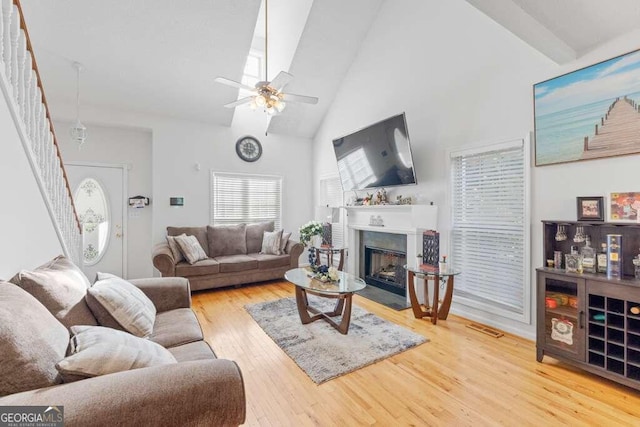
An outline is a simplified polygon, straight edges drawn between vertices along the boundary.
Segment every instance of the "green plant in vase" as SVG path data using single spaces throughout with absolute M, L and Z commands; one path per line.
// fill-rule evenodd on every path
M 317 235 L 321 236 L 323 232 L 323 226 L 321 222 L 315 221 L 309 221 L 309 222 L 300 227 L 299 231 L 301 243 L 306 246 L 309 246 L 309 241 L 310 243 L 312 237 Z

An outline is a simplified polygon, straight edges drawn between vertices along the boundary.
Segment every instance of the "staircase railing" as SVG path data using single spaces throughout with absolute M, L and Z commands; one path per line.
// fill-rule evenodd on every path
M 19 0 L 0 0 L 0 84 L 15 123 L 28 159 L 48 210 L 65 255 L 80 265 L 81 239 L 81 228 L 63 162 L 39 72 Z

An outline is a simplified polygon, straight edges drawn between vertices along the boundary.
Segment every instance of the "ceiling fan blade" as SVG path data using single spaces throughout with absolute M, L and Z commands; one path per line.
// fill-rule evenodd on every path
M 319 100 L 318 99 L 317 97 L 305 96 L 301 95 L 291 94 L 282 93 L 283 99 L 284 101 L 293 102 L 298 102 L 312 104 L 317 104 Z
M 252 101 L 253 97 L 245 97 L 231 103 L 225 104 L 224 107 L 230 108 L 234 108 L 240 105 L 242 105 L 251 102 L 251 99 Z
M 251 91 L 255 91 L 255 88 L 223 77 L 216 77 L 214 80 L 215 82 L 234 87 Z
M 278 73 L 278 75 L 269 83 L 269 87 L 270 86 L 278 91 L 282 90 L 293 78 L 293 75 L 283 71 L 282 71 Z

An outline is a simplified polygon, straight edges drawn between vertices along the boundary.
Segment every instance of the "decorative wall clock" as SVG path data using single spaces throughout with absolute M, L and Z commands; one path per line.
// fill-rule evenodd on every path
M 249 162 L 255 162 L 261 157 L 262 153 L 262 148 L 261 144 L 255 137 L 249 136 L 244 136 L 239 139 L 236 143 L 236 147 L 235 147 L 237 155 L 243 160 Z

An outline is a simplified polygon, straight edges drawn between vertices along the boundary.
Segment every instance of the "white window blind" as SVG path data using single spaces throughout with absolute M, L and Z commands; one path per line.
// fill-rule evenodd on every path
M 320 180 L 320 202 L 322 206 L 326 206 L 330 208 L 337 208 L 343 205 L 343 190 L 339 177 L 331 177 L 329 178 L 324 178 Z M 343 209 L 332 209 L 332 218 L 330 222 L 332 226 L 332 244 L 337 247 L 344 246 L 344 226 Z M 337 215 L 333 215 L 334 211 Z
M 274 221 L 276 230 L 282 228 L 281 204 L 282 198 L 282 177 L 278 176 L 240 174 L 212 172 L 211 186 L 211 224 L 216 225 L 229 225 L 241 223 L 250 223 L 266 221 Z
M 526 169 L 527 165 L 523 141 L 516 142 L 488 148 L 484 151 L 452 153 L 452 233 L 451 252 L 453 265 L 464 273 L 456 281 L 455 294 L 478 303 L 483 307 L 495 308 L 504 313 L 513 313 L 515 318 L 528 313 L 528 291 L 528 216 L 526 210 L 527 181 Z

